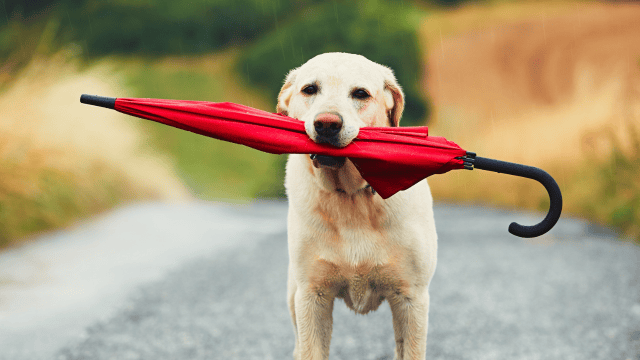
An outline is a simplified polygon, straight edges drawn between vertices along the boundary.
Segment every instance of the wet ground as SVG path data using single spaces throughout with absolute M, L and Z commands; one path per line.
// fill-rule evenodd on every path
M 179 205 L 147 204 L 125 208 L 72 230 L 48 235 L 29 244 L 0 254 L 0 359 L 291 359 L 294 337 L 286 303 L 286 203 L 268 202 L 244 206 L 197 202 Z M 640 247 L 616 240 L 615 235 L 579 220 L 563 218 L 549 234 L 536 239 L 519 239 L 506 232 L 511 220 L 531 225 L 542 217 L 538 214 L 528 215 L 479 207 L 442 205 L 435 207 L 439 238 L 439 264 L 430 290 L 432 296 L 427 359 L 640 359 Z M 380 310 L 364 317 L 353 313 L 339 300 L 334 311 L 334 329 L 331 352 L 332 359 L 391 359 L 394 345 L 390 311 L 384 303 Z

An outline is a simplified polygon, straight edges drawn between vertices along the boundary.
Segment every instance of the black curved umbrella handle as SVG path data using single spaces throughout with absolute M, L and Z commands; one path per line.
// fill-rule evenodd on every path
M 474 168 L 523 177 L 535 180 L 539 182 L 544 186 L 548 193 L 550 198 L 550 208 L 545 218 L 538 224 L 531 226 L 524 226 L 514 222 L 511 223 L 508 230 L 512 234 L 520 237 L 529 238 L 540 236 L 551 230 L 558 221 L 562 211 L 562 195 L 559 187 L 554 179 L 546 172 L 538 168 L 524 165 L 485 158 L 477 157 L 472 153 L 468 153 L 464 159 L 466 169 Z

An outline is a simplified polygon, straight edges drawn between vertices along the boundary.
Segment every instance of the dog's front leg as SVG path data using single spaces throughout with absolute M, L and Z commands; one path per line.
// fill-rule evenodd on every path
M 295 310 L 297 337 L 296 348 L 294 352 L 294 356 L 296 360 L 321 360 L 329 358 L 329 352 L 332 329 L 332 315 L 334 300 L 334 295 L 318 290 L 307 284 L 301 285 L 297 287 L 295 294 Z
M 396 345 L 395 350 L 395 360 L 424 360 L 426 355 L 426 347 L 428 324 L 429 299 L 428 288 L 414 292 L 410 291 L 410 295 L 399 294 L 388 299 L 391 307 Z

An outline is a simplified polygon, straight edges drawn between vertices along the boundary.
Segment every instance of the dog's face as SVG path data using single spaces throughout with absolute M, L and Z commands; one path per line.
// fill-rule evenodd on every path
M 302 66 L 291 71 L 287 76 L 278 98 L 277 111 L 303 121 L 308 135 L 316 143 L 327 143 L 337 147 L 345 147 L 357 136 L 360 128 L 367 126 L 398 126 L 404 105 L 404 95 L 391 70 L 359 55 L 343 53 L 326 53 L 314 57 Z

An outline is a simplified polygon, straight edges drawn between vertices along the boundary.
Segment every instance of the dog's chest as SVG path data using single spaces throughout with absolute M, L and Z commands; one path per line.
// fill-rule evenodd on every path
M 377 308 L 384 299 L 402 290 L 405 286 L 400 276 L 399 259 L 394 254 L 397 250 L 390 243 L 390 213 L 381 198 L 365 194 L 365 196 L 329 196 L 315 203 L 309 224 L 314 228 L 309 235 L 313 240 L 310 253 L 318 255 L 311 265 L 310 272 L 314 286 L 319 293 L 326 293 L 336 297 L 343 298 L 348 307 L 358 313 L 364 314 Z
M 401 295 L 406 290 L 406 282 L 401 276 L 402 272 L 398 264 L 390 263 L 375 265 L 369 262 L 364 262 L 356 265 L 352 265 L 345 262 L 332 262 L 322 259 L 317 259 L 311 272 L 313 276 L 312 282 L 318 293 L 329 295 L 344 299 L 346 305 L 358 313 L 365 314 L 370 311 L 376 310 L 385 298 Z
M 368 190 L 364 190 L 356 195 L 351 196 L 334 194 L 316 199 L 311 207 L 312 211 L 309 215 L 310 222 L 317 224 L 319 230 L 335 236 L 348 236 L 349 233 L 360 233 L 359 237 L 368 236 L 365 233 L 371 232 L 379 234 L 384 233 L 389 226 L 390 214 L 389 210 L 382 199 L 374 195 Z

